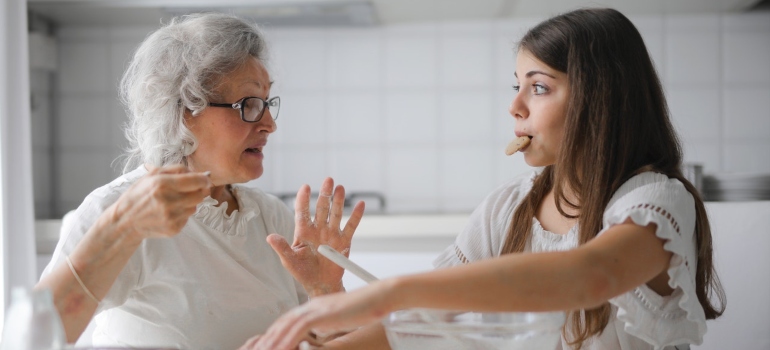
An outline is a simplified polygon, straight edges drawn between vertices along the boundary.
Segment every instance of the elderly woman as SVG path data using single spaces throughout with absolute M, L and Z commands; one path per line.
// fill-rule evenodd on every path
M 262 333 L 281 314 L 313 296 L 342 290 L 342 270 L 314 252 L 319 240 L 345 252 L 363 211 L 363 203 L 357 204 L 344 229 L 340 228 L 345 190 L 327 178 L 321 186 L 315 219 L 308 214 L 310 187 L 304 185 L 298 192 L 295 218 L 280 200 L 257 189 L 236 185 L 261 177 L 268 136 L 275 131 L 280 99 L 270 95 L 271 79 L 264 65 L 265 40 L 255 27 L 231 15 L 203 14 L 177 19 L 153 33 L 140 45 L 122 81 L 122 97 L 130 112 L 130 123 L 126 133 L 131 143 L 125 174 L 88 195 L 72 217 L 64 221 L 60 242 L 37 288 L 51 288 L 70 343 L 78 338 L 94 314 L 96 323 L 93 339 L 95 344 L 141 347 L 156 346 L 195 349 L 235 349 L 253 334 Z

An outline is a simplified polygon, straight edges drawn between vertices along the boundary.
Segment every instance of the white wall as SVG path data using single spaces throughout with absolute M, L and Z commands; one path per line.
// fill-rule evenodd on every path
M 458 212 L 471 210 L 490 190 L 527 168 L 520 156 L 505 157 L 502 150 L 512 134 L 514 124 L 506 109 L 513 95 L 514 71 L 513 43 L 538 19 L 473 22 L 438 22 L 360 29 L 266 29 L 275 56 L 270 63 L 276 83 L 273 94 L 281 96 L 283 105 L 276 132 L 266 150 L 266 173 L 253 184 L 274 193 L 293 192 L 304 182 L 316 188 L 324 176 L 332 175 L 352 191 L 368 190 L 385 192 L 390 212 Z M 770 12 L 733 15 L 649 16 L 632 18 L 643 34 L 664 82 L 675 124 L 683 137 L 686 161 L 704 163 L 706 173 L 729 171 L 770 171 L 770 42 Z M 64 27 L 59 31 L 60 65 L 54 114 L 59 122 L 57 130 L 59 166 L 50 172 L 58 177 L 59 214 L 76 207 L 91 190 L 105 183 L 119 173 L 110 167 L 124 140 L 119 126 L 125 119 L 115 88 L 130 53 L 152 28 L 100 27 Z M 33 129 L 33 137 L 46 138 L 49 131 L 42 127 Z M 41 185 L 36 182 L 36 200 Z

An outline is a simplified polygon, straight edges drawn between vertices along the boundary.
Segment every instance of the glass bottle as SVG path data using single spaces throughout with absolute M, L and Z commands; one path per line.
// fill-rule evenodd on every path
M 61 319 L 54 305 L 51 291 L 47 289 L 29 291 L 21 287 L 15 287 L 12 291 L 12 299 L 10 307 L 7 311 L 0 350 L 56 350 L 63 349 L 67 343 Z

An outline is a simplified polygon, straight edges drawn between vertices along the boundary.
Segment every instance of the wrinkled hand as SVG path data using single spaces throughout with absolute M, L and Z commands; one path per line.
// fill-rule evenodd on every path
M 289 311 L 273 323 L 266 333 L 246 344 L 242 350 L 274 350 L 295 349 L 312 330 L 315 334 L 323 333 L 329 334 L 375 323 L 392 311 L 394 307 L 388 297 L 394 295 L 388 291 L 386 279 L 348 293 L 336 293 L 312 299 L 308 302 Z
M 108 210 L 112 210 L 111 219 L 115 222 L 131 227 L 140 239 L 155 237 L 168 237 L 177 234 L 185 225 L 190 216 L 195 213 L 197 205 L 210 194 L 211 183 L 207 174 L 190 172 L 185 166 L 175 165 L 152 169 L 129 188 Z
M 341 282 L 344 270 L 317 252 L 318 245 L 326 244 L 348 257 L 353 234 L 359 223 L 364 211 L 364 202 L 357 202 L 344 228 L 340 229 L 345 196 L 344 186 L 339 185 L 335 188 L 332 178 L 326 178 L 322 184 L 316 207 L 315 219 L 311 218 L 309 209 L 310 189 L 309 185 L 303 185 L 298 191 L 295 202 L 295 226 L 294 241 L 291 247 L 283 237 L 277 234 L 272 234 L 267 237 L 267 241 L 278 254 L 284 267 L 301 283 L 312 297 L 325 294 L 344 290 Z

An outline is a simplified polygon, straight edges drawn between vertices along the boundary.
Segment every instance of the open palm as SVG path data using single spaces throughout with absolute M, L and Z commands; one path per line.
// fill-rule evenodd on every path
M 305 288 L 311 297 L 344 290 L 341 282 L 344 270 L 317 252 L 318 245 L 327 244 L 347 257 L 349 253 L 352 237 L 359 223 L 364 211 L 364 202 L 357 202 L 344 228 L 340 227 L 343 214 L 345 195 L 344 186 L 338 185 L 335 189 L 333 179 L 327 178 L 323 181 L 316 206 L 315 217 L 311 216 L 309 208 L 310 194 L 310 187 L 304 184 L 297 193 L 295 204 L 295 226 L 294 241 L 291 246 L 280 235 L 274 234 L 267 237 L 268 242 L 279 255 L 283 265 Z

